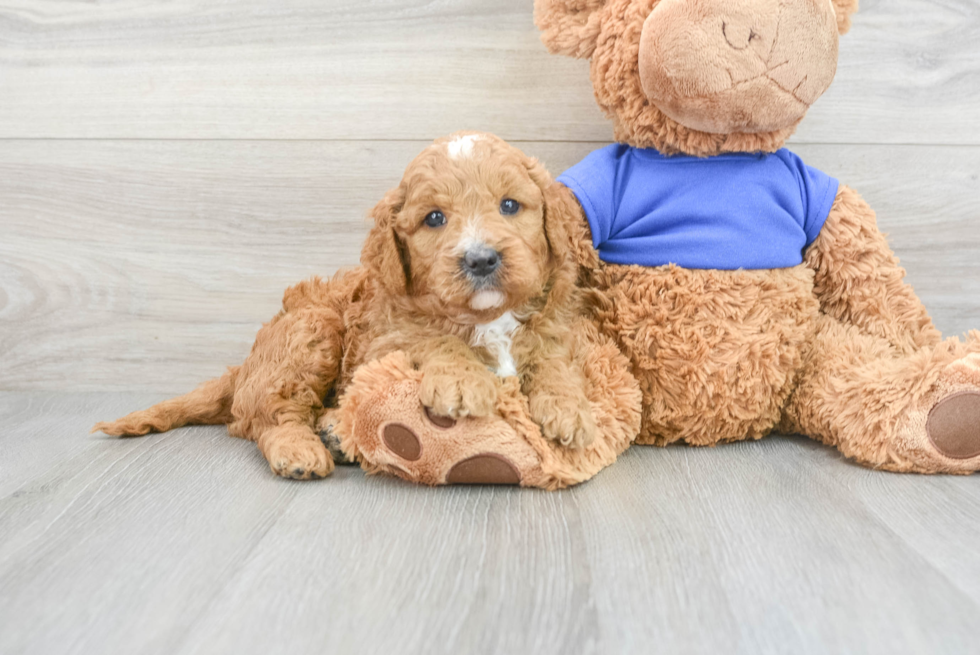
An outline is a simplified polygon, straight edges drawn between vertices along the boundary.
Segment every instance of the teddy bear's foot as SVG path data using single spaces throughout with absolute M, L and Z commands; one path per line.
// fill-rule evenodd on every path
M 576 335 L 580 339 L 581 365 L 590 383 L 585 390 L 599 433 L 588 447 L 570 449 L 544 437 L 533 419 L 517 378 L 500 379 L 495 412 L 488 416 L 445 417 L 424 407 L 421 391 L 424 376 L 401 351 L 361 366 L 340 400 L 335 433 L 340 436 L 342 453 L 358 462 L 367 472 L 384 472 L 414 482 L 432 485 L 457 484 L 503 484 L 556 490 L 584 482 L 615 460 L 632 442 L 639 429 L 641 396 L 637 383 L 628 372 L 628 363 L 612 342 L 602 339 L 591 325 L 583 320 Z
M 384 392 L 365 399 L 359 406 L 352 437 L 341 441 L 346 453 L 354 454 L 368 472 L 386 472 L 411 481 L 431 485 L 459 484 L 536 485 L 542 477 L 540 456 L 501 416 L 456 418 L 440 416 L 421 405 L 419 383 L 414 380 L 403 380 L 385 388 Z
M 922 472 L 943 472 L 965 474 L 980 471 L 980 354 L 970 354 L 947 365 L 929 393 L 914 408 L 899 429 L 899 442 L 913 447 L 913 454 L 910 458 L 911 470 Z
M 930 413 L 926 423 L 926 432 L 931 442 L 941 454 L 952 459 L 963 460 L 980 456 L 980 391 L 965 391 L 948 396 L 935 405 Z
M 513 461 L 514 453 L 503 454 L 499 452 L 482 451 L 465 457 L 468 452 L 481 449 L 472 447 L 473 442 L 480 442 L 479 433 L 484 432 L 494 437 L 502 436 L 512 429 L 504 423 L 492 421 L 483 424 L 463 419 L 457 420 L 433 414 L 428 408 L 422 408 L 423 421 L 411 421 L 416 427 L 409 427 L 403 419 L 385 423 L 379 426 L 381 441 L 389 453 L 407 462 L 416 463 L 422 462 L 424 450 L 435 450 L 441 453 L 421 468 L 430 470 L 426 476 L 436 484 L 481 484 L 520 485 L 524 476 L 520 466 Z M 538 462 L 524 457 L 516 457 L 523 465 L 533 467 Z M 499 451 L 501 446 L 497 443 L 492 446 L 494 450 Z M 449 449 L 456 451 L 450 454 Z
M 973 353 L 956 361 L 947 366 L 936 385 L 934 402 L 929 410 L 924 427 L 926 435 L 935 449 L 945 457 L 957 461 L 967 463 L 967 467 L 974 471 L 980 469 L 980 437 L 980 354 Z

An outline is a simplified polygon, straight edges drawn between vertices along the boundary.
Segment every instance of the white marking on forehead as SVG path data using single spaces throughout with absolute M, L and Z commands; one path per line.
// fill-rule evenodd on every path
M 482 230 L 482 222 L 479 216 L 474 216 L 469 219 L 462 232 L 456 248 L 457 253 L 461 255 L 478 246 L 487 244 L 487 236 Z
M 459 159 L 463 157 L 468 157 L 472 156 L 474 143 L 482 139 L 481 135 L 466 135 L 457 137 L 451 142 L 447 143 L 447 152 L 452 159 Z
M 511 352 L 514 334 L 521 326 L 520 322 L 516 319 L 512 312 L 506 312 L 493 322 L 476 326 L 473 339 L 473 346 L 484 346 L 497 360 L 498 364 L 495 372 L 500 377 L 509 377 L 517 375 L 516 363 Z M 501 293 L 484 291 L 477 294 L 496 293 L 502 297 Z

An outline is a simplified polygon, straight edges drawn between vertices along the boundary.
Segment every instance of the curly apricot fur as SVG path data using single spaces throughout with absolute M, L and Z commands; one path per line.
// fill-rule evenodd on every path
M 276 475 L 301 479 L 324 477 L 334 469 L 330 454 L 317 436 L 317 422 L 326 409 L 323 399 L 343 395 L 358 367 L 398 350 L 407 353 L 423 372 L 422 399 L 436 412 L 456 417 L 485 416 L 495 411 L 499 381 L 489 370 L 496 357 L 483 346 L 473 346 L 476 327 L 511 312 L 522 320 L 510 347 L 524 390 L 547 415 L 549 436 L 576 447 L 589 443 L 594 435 L 594 421 L 580 409 L 589 405 L 580 373 L 572 363 L 570 326 L 581 306 L 576 283 L 577 268 L 569 253 L 565 223 L 552 220 L 549 207 L 552 179 L 539 163 L 492 135 L 466 132 L 437 140 L 409 165 L 400 185 L 386 194 L 372 212 L 373 224 L 362 251 L 362 267 L 338 273 L 331 281 L 314 278 L 286 290 L 281 312 L 260 330 L 247 361 L 193 392 L 95 428 L 109 434 L 132 435 L 160 432 L 193 423 L 227 423 L 230 435 L 256 441 Z M 473 307 L 476 284 L 460 272 L 461 245 L 476 236 L 500 253 L 502 265 L 490 289 L 500 295 L 500 303 L 491 308 Z M 499 209 L 503 198 L 517 199 L 521 207 L 516 215 L 503 216 Z M 435 209 L 446 215 L 446 225 L 431 229 L 423 221 Z M 556 409 L 575 406 L 574 417 L 556 422 Z

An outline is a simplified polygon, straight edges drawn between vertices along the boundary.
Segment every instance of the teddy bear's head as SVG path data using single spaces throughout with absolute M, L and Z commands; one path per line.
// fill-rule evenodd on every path
M 858 0 L 535 0 L 535 19 L 550 52 L 591 59 L 593 85 L 598 102 L 615 123 L 616 140 L 638 147 L 652 147 L 668 154 L 681 152 L 703 157 L 725 152 L 775 151 L 791 135 L 812 104 L 827 90 L 837 70 L 838 36 L 849 30 L 851 14 L 857 9 Z

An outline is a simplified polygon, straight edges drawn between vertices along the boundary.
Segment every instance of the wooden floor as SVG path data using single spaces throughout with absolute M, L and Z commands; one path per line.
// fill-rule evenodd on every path
M 980 653 L 980 478 L 908 477 L 863 470 L 805 439 L 779 438 L 711 450 L 635 448 L 589 484 L 560 494 L 487 488 L 424 489 L 347 468 L 316 484 L 276 480 L 253 445 L 201 427 L 132 441 L 87 435 L 89 426 L 185 390 L 243 359 L 260 324 L 275 314 L 284 287 L 312 274 L 328 275 L 357 261 L 367 212 L 429 140 L 458 129 L 491 130 L 541 159 L 557 174 L 609 140 L 611 129 L 594 104 L 586 63 L 547 55 L 531 22 L 531 0 L 237 0 L 231 3 L 184 0 L 0 0 L 0 655 L 66 653 L 506 653 Z M 863 0 L 851 34 L 842 40 L 839 75 L 789 145 L 808 162 L 858 189 L 873 207 L 939 328 L 952 336 L 980 326 L 980 6 L 977 0 Z
M 574 490 L 554 493 L 503 488 L 422 488 L 344 468 L 317 484 L 275 479 L 253 444 L 226 437 L 221 428 L 195 428 L 128 441 L 84 434 L 95 421 L 162 398 L 152 394 L 8 393 L 0 397 L 0 653 L 240 653 L 556 653 L 976 653 L 980 647 L 980 485 L 977 478 L 915 477 L 869 471 L 843 462 L 835 452 L 800 438 L 782 437 L 714 449 L 636 448 L 592 481 Z

